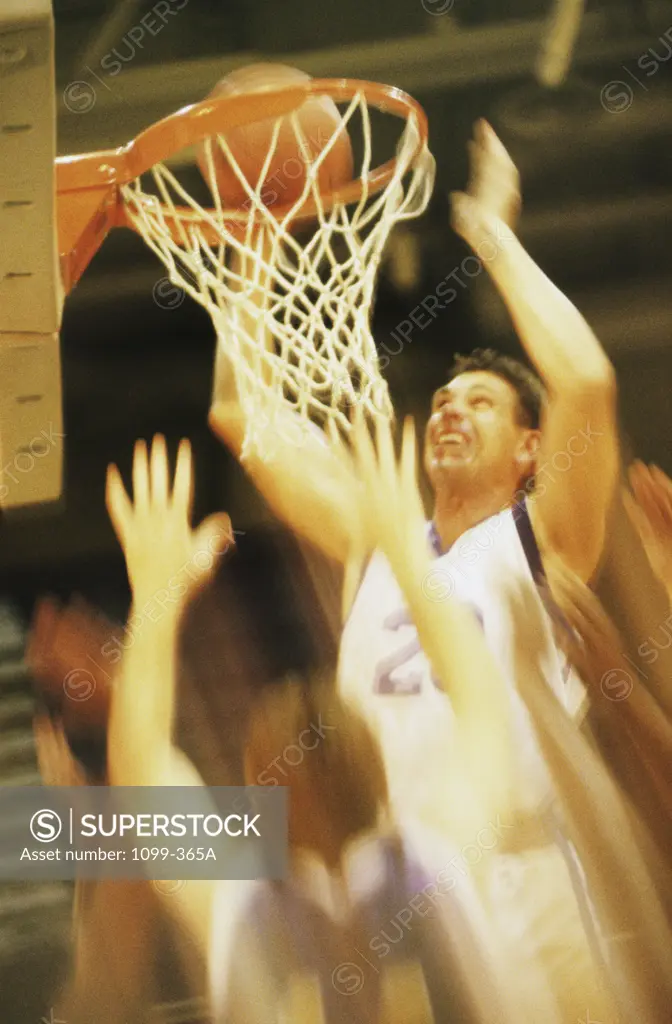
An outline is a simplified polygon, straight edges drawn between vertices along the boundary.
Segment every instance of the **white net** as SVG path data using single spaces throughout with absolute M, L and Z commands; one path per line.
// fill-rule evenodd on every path
M 350 432 L 353 406 L 371 415 L 392 415 L 386 382 L 381 377 L 370 322 L 376 278 L 387 239 L 396 222 L 418 216 L 425 210 L 433 188 L 434 162 L 426 146 L 421 145 L 417 117 L 411 107 L 396 146 L 396 161 L 387 184 L 375 192 L 371 120 L 367 97 L 359 91 L 341 115 L 341 123 L 315 154 L 297 112 L 276 121 L 267 156 L 256 181 L 247 181 L 224 134 L 206 140 L 204 150 L 215 208 L 200 206 L 165 164 L 157 164 L 144 180 L 137 179 L 122 189 L 128 219 L 166 266 L 170 280 L 208 310 L 217 332 L 218 344 L 234 374 L 239 400 L 249 426 L 242 455 L 255 443 L 255 424 L 267 424 L 274 410 L 289 404 L 303 424 L 313 421 L 330 431 Z M 269 170 L 273 163 L 282 121 L 291 124 L 303 165 L 299 169 L 304 189 L 278 216 L 269 207 Z M 353 203 L 326 201 L 320 190 L 319 173 L 345 128 L 361 155 L 357 167 L 361 191 Z M 226 159 L 246 197 L 237 209 L 223 207 L 217 188 L 215 156 Z M 308 205 L 315 216 L 306 219 Z

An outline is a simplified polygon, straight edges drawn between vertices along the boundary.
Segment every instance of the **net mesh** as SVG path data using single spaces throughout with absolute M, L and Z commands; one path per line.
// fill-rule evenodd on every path
M 291 407 L 296 425 L 315 422 L 330 432 L 350 432 L 353 407 L 372 415 L 393 415 L 387 387 L 381 375 L 370 323 L 376 278 L 387 239 L 396 222 L 415 217 L 425 210 L 433 188 L 434 162 L 426 146 L 421 144 L 417 117 L 411 107 L 396 144 L 396 162 L 389 182 L 376 194 L 370 184 L 373 148 L 370 111 L 366 95 L 359 91 L 348 104 L 337 127 L 315 152 L 313 140 L 307 138 L 297 111 L 276 121 L 267 155 L 256 181 L 247 181 L 223 133 L 205 141 L 204 153 L 214 208 L 202 207 L 165 164 L 157 164 L 148 175 L 122 188 L 128 220 L 165 265 L 170 280 L 208 310 L 217 332 L 218 349 L 234 374 L 237 393 L 248 427 L 243 449 L 244 457 L 277 409 Z M 362 193 L 350 204 L 325 199 L 320 190 L 319 172 L 344 129 L 362 156 L 357 163 Z M 275 175 L 275 195 L 270 197 L 268 174 L 274 162 L 282 120 L 291 124 L 302 163 L 303 191 L 280 218 L 269 205 L 282 184 L 282 176 Z M 215 154 L 229 162 L 245 198 L 237 209 L 223 206 L 217 189 Z M 306 205 L 314 203 L 314 214 L 306 225 Z

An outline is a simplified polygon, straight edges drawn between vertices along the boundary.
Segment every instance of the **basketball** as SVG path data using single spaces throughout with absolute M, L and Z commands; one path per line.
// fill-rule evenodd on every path
M 276 119 L 267 119 L 234 128 L 226 132 L 226 139 L 243 175 L 252 188 L 258 191 L 266 207 L 292 205 L 301 195 L 305 184 L 307 166 L 318 157 L 336 134 L 336 141 L 318 171 L 318 182 L 321 194 L 331 192 L 351 181 L 353 174 L 353 153 L 347 129 L 341 125 L 341 115 L 332 99 L 325 96 L 315 96 L 308 99 L 296 112 L 306 141 L 303 149 L 289 115 L 282 119 L 274 152 L 262 185 L 259 178 L 273 140 Z M 311 77 L 300 70 L 284 65 L 263 63 L 240 68 L 221 80 L 210 93 L 209 99 L 276 90 L 309 81 Z M 223 205 L 234 208 L 243 205 L 248 197 L 234 169 L 220 147 L 213 145 L 213 156 L 217 188 Z M 205 145 L 200 145 L 197 163 L 205 179 L 209 182 Z

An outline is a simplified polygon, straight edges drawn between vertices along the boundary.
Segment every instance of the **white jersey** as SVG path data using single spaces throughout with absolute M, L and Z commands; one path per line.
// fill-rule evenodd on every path
M 219 882 L 209 954 L 210 991 L 216 1024 L 375 1024 L 392 1019 L 391 1004 L 423 1006 L 422 1020 L 430 1024 L 474 1024 L 479 1020 L 506 1019 L 501 1010 L 502 995 L 478 903 L 467 878 L 454 872 L 455 849 L 416 829 L 373 832 L 356 840 L 347 849 L 341 874 L 333 875 L 316 857 L 295 858 L 290 875 L 285 882 Z
M 341 693 L 362 711 L 376 731 L 383 750 L 393 803 L 402 813 L 418 815 L 431 828 L 446 827 L 438 809 L 441 800 L 429 780 L 440 781 L 453 728 L 453 715 L 450 702 L 433 681 L 431 667 L 420 647 L 418 635 L 388 561 L 376 552 L 367 568 L 342 635 L 338 676 Z M 424 585 L 427 595 L 438 600 L 454 595 L 473 609 L 505 680 L 511 685 L 514 720 L 518 726 L 520 782 L 517 801 L 519 810 L 532 812 L 551 794 L 550 784 L 526 710 L 515 690 L 514 632 L 505 588 L 516 586 L 538 604 L 543 625 L 542 666 L 544 677 L 571 714 L 577 712 L 585 696 L 584 688 L 571 672 L 555 641 L 552 623 L 542 603 L 535 580 L 543 569 L 525 505 L 501 512 L 465 532 L 447 553 L 439 556 Z M 432 526 L 428 526 L 429 538 L 436 555 L 438 539 Z

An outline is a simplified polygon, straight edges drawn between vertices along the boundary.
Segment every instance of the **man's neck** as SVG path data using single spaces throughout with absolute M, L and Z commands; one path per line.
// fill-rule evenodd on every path
M 440 538 L 442 551 L 446 551 L 470 528 L 498 513 L 511 504 L 513 499 L 507 488 L 500 491 L 487 490 L 466 496 L 447 492 L 436 492 L 433 519 Z

